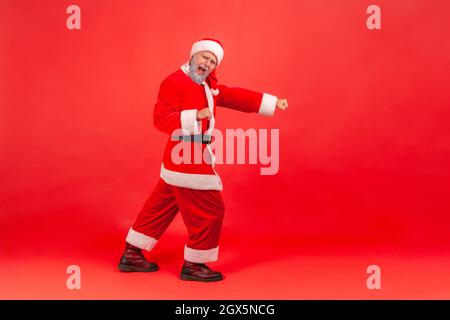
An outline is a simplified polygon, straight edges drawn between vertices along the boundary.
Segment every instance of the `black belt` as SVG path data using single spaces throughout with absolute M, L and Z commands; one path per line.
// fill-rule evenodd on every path
M 207 135 L 198 134 L 194 135 L 190 135 L 176 136 L 172 136 L 172 141 L 178 141 L 193 142 L 205 144 L 210 144 L 211 142 L 211 135 Z

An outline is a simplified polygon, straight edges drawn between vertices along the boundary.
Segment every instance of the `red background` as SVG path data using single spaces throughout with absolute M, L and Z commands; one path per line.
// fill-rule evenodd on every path
M 431 266 L 421 256 L 445 258 L 450 246 L 449 186 L 450 170 L 450 67 L 449 1 L 331 1 L 131 1 L 0 1 L 0 240 L 2 265 L 0 298 L 73 297 L 64 287 L 66 265 L 75 264 L 98 271 L 91 283 L 101 281 L 103 290 L 87 284 L 78 297 L 146 297 L 137 277 L 131 295 L 126 296 L 106 279 L 119 276 L 115 268 L 122 251 L 126 233 L 157 181 L 166 137 L 152 126 L 152 112 L 160 82 L 187 60 L 192 42 L 208 36 L 220 39 L 225 49 L 225 57 L 217 72 L 221 83 L 272 93 L 289 100 L 289 109 L 269 118 L 219 108 L 217 115 L 217 128 L 280 128 L 280 170 L 275 176 L 260 176 L 258 165 L 219 165 L 217 169 L 225 185 L 223 195 L 227 207 L 221 249 L 221 268 L 230 275 L 228 290 L 206 293 L 201 286 L 196 297 L 254 298 L 367 297 L 365 267 L 385 258 L 412 254 L 418 260 L 415 270 L 423 279 L 414 292 L 403 286 L 407 280 L 392 277 L 391 291 L 385 290 L 379 297 L 416 297 L 426 293 L 433 297 L 450 297 L 448 276 L 435 276 L 439 270 L 448 270 L 448 260 Z M 182 248 L 187 234 L 179 216 L 153 253 L 156 259 L 169 266 L 169 279 L 175 278 L 182 261 Z M 247 284 L 238 274 L 260 264 L 262 274 L 292 272 L 292 277 L 281 279 L 263 296 L 257 279 Z M 382 30 L 368 30 L 366 9 L 371 3 L 381 6 Z M 81 7 L 81 30 L 66 29 L 66 8 L 73 3 Z M 324 270 L 307 285 L 299 268 L 306 265 L 307 257 Z M 165 283 L 158 283 L 160 292 L 147 298 L 188 297 L 187 291 L 163 288 Z M 328 254 L 343 262 L 349 254 L 361 257 L 360 267 L 320 259 Z M 389 260 L 393 274 L 406 272 L 407 260 Z M 331 277 L 325 267 L 349 275 L 346 281 Z M 288 272 L 276 264 L 292 258 Z M 339 296 L 337 287 L 353 288 Z M 121 287 L 131 283 L 120 275 Z M 352 278 L 353 267 L 359 272 L 358 279 Z M 238 281 L 231 285 L 233 273 Z

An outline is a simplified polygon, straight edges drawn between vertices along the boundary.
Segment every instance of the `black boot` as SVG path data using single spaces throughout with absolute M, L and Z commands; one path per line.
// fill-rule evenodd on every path
M 147 261 L 143 254 L 141 249 L 134 246 L 128 243 L 127 242 L 125 250 L 122 256 L 118 267 L 120 271 L 125 272 L 153 272 L 159 270 L 158 264 L 151 262 Z
M 209 267 L 204 264 L 200 263 L 196 263 L 185 261 L 184 265 L 183 265 L 180 278 L 183 280 L 207 282 L 219 281 L 223 279 L 223 277 L 221 273 L 210 269 Z

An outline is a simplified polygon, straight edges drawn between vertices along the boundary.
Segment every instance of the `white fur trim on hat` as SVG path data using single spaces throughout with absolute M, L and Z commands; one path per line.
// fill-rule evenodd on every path
M 216 57 L 218 61 L 217 62 L 218 66 L 222 60 L 224 55 L 224 51 L 222 47 L 218 42 L 211 40 L 201 40 L 194 43 L 191 50 L 191 57 L 196 53 L 203 51 L 209 51 L 213 53 Z

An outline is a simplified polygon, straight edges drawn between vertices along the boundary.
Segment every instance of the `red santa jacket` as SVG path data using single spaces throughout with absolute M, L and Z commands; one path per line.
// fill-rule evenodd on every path
M 213 75 L 201 84 L 194 82 L 187 74 L 189 64 L 185 64 L 177 71 L 167 77 L 161 84 L 153 116 L 154 124 L 157 129 L 168 134 L 169 138 L 165 149 L 160 176 L 167 183 L 171 185 L 201 190 L 222 190 L 222 183 L 214 168 L 214 155 L 209 145 L 196 142 L 176 141 L 172 137 L 182 135 L 211 134 L 215 124 L 215 106 L 226 107 L 245 112 L 253 112 L 268 116 L 274 113 L 277 97 L 266 93 L 262 93 L 240 88 L 232 88 L 217 84 Z M 197 111 L 208 107 L 213 117 L 209 120 L 197 121 L 196 117 Z

